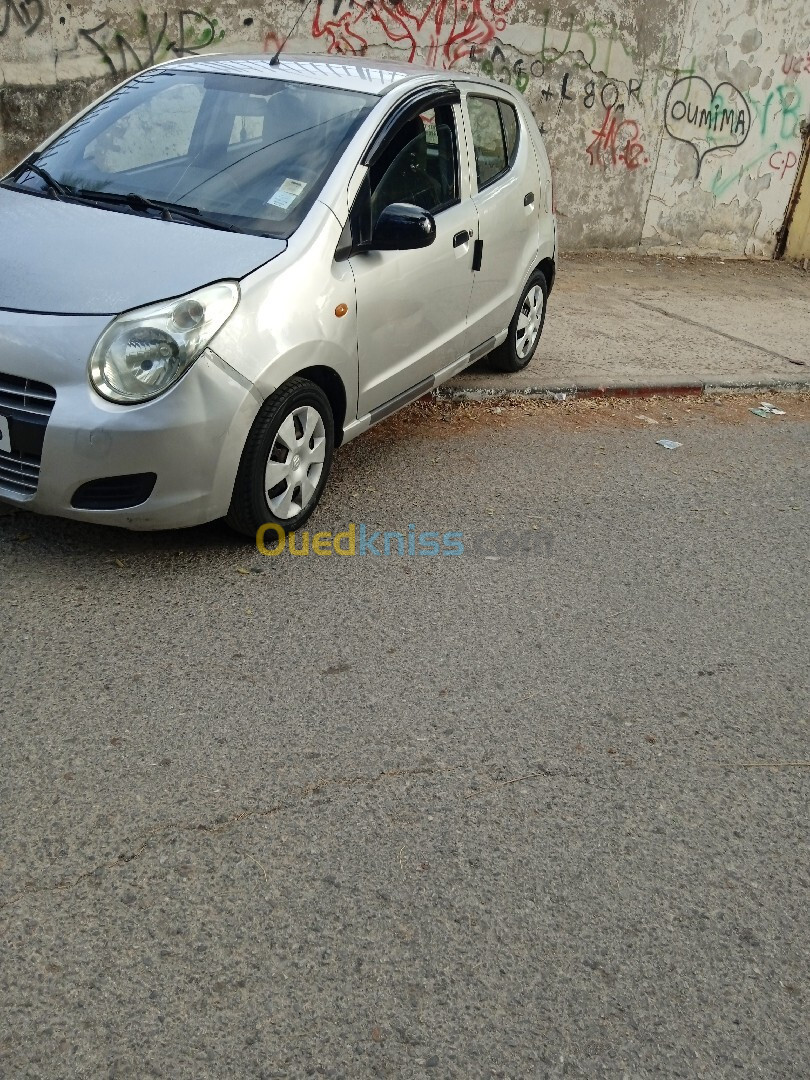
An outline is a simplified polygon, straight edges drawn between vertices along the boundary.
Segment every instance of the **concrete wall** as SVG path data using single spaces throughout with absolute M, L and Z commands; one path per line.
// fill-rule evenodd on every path
M 555 173 L 562 246 L 569 250 L 607 248 L 770 256 L 786 212 L 801 150 L 800 124 L 810 115 L 810 0 L 574 0 L 570 6 L 544 6 L 544 0 L 412 0 L 396 6 L 388 0 L 311 0 L 288 51 L 363 53 L 478 71 L 514 86 L 527 97 L 544 132 Z M 0 0 L 0 165 L 9 166 L 75 110 L 127 74 L 171 56 L 204 51 L 271 52 L 302 9 L 298 2 L 279 0 L 259 5 L 228 0 L 193 10 L 161 0 L 144 0 L 143 8 L 119 1 Z

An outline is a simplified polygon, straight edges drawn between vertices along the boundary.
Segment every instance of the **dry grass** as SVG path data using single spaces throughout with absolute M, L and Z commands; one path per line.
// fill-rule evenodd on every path
M 674 396 L 656 396 L 645 398 L 583 398 L 561 402 L 547 399 L 516 396 L 477 402 L 465 402 L 444 400 L 431 396 L 420 400 L 373 429 L 365 438 L 404 438 L 415 436 L 468 433 L 475 435 L 527 423 L 573 432 L 580 430 L 635 429 L 653 432 L 657 429 L 708 421 L 733 425 L 758 425 L 810 420 L 810 392 L 805 393 L 727 394 L 718 397 Z M 767 401 L 785 410 L 785 417 L 772 416 L 764 420 L 752 414 L 750 409 L 758 406 L 761 401 Z

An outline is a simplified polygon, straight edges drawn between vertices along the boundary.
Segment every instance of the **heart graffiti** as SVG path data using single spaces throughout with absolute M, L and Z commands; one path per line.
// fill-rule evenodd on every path
M 732 150 L 742 145 L 749 135 L 752 117 L 750 106 L 743 95 L 733 84 L 723 81 L 713 88 L 707 80 L 699 76 L 687 76 L 676 81 L 668 93 L 665 106 L 665 127 L 668 134 L 674 139 L 685 143 L 693 148 L 697 156 L 696 178 L 700 173 L 702 164 L 708 154 L 725 149 Z

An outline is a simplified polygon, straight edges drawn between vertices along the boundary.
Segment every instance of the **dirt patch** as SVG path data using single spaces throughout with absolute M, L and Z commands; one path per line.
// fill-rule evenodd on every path
M 749 287 L 753 290 L 773 284 L 793 295 L 806 297 L 810 276 L 800 263 L 781 260 L 745 259 L 659 255 L 616 252 L 593 252 L 561 257 L 558 271 L 557 286 L 568 292 L 590 291 L 595 284 L 623 283 L 629 286 L 659 286 L 697 294 L 708 284 L 730 292 L 729 282 L 733 282 L 733 288 Z
M 612 429 L 662 431 L 708 421 L 732 425 L 757 425 L 810 420 L 810 393 L 770 393 L 766 395 L 681 396 L 657 396 L 642 398 L 590 398 L 559 401 L 539 398 L 509 397 L 478 402 L 449 401 L 431 397 L 422 399 L 371 430 L 364 438 L 380 439 L 469 434 L 482 435 L 521 424 L 542 422 L 544 427 L 569 432 Z M 769 416 L 766 420 L 751 413 L 763 400 L 785 411 L 785 416 Z

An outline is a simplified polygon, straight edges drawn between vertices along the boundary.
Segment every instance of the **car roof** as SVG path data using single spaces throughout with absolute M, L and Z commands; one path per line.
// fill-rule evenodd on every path
M 271 64 L 272 54 L 242 55 L 209 53 L 169 62 L 173 70 L 181 69 L 294 81 L 311 84 L 364 92 L 379 96 L 408 81 L 430 78 L 437 80 L 447 80 L 448 73 L 438 69 L 403 62 L 387 61 L 361 57 L 326 57 L 322 55 L 281 55 L 278 64 Z

